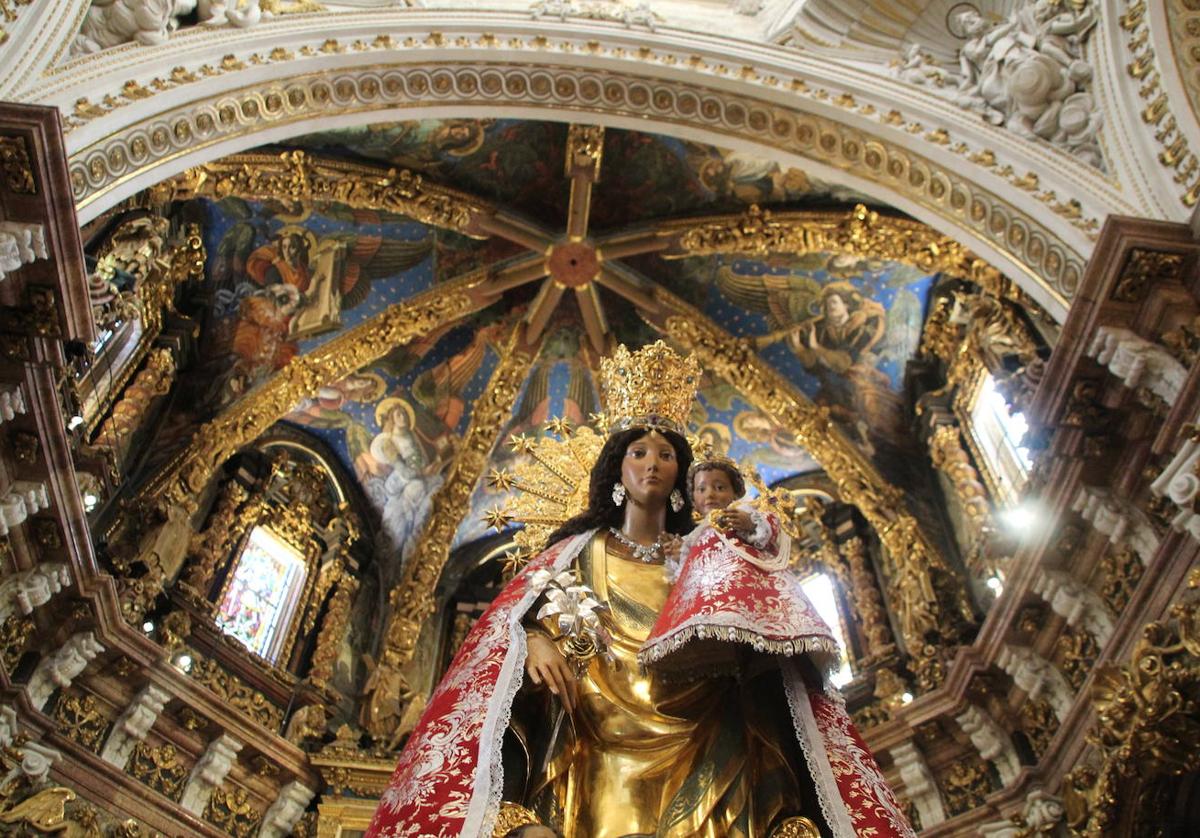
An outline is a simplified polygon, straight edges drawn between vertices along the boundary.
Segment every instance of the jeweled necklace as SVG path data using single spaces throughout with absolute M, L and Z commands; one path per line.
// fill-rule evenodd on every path
M 660 533 L 652 545 L 642 545 L 632 540 L 616 527 L 610 527 L 610 531 L 617 540 L 632 552 L 634 558 L 644 563 L 650 564 L 659 561 L 662 557 L 662 548 L 661 539 L 665 533 Z

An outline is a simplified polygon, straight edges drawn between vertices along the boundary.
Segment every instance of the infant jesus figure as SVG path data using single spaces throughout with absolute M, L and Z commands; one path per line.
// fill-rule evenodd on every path
M 683 539 L 678 561 L 667 562 L 667 573 L 674 583 L 663 608 L 638 657 L 642 666 L 668 676 L 698 677 L 736 673 L 747 659 L 747 650 L 772 655 L 807 657 L 819 674 L 835 670 L 840 653 L 833 634 L 803 592 L 798 575 L 789 568 L 791 541 L 776 515 L 745 502 L 745 481 L 735 462 L 723 456 L 699 457 L 689 470 L 687 486 L 701 523 Z

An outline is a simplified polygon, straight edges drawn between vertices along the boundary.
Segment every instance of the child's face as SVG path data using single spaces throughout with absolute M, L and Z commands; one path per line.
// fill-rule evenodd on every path
M 714 510 L 723 509 L 736 500 L 730 478 L 721 468 L 710 468 L 696 473 L 694 477 L 693 490 L 693 503 L 696 509 L 701 515 L 705 515 Z

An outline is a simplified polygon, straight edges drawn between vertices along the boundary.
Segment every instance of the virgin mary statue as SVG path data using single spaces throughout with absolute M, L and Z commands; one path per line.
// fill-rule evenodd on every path
M 566 838 L 758 838 L 914 835 L 818 659 L 803 652 L 773 655 L 742 646 L 738 670 L 682 681 L 639 668 L 637 656 L 670 592 L 663 561 L 678 552 L 678 538 L 693 528 L 685 482 L 692 454 L 683 433 L 700 374 L 693 358 L 682 359 L 661 341 L 630 355 L 623 347 L 602 363 L 601 383 L 611 427 L 589 476 L 587 508 L 554 531 L 544 549 L 506 586 L 469 634 L 409 739 L 367 833 L 369 837 L 556 835 Z M 749 616 L 764 604 L 744 601 Z

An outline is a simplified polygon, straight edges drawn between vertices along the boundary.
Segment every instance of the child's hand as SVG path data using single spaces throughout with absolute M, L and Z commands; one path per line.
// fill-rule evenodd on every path
M 672 561 L 676 562 L 680 560 L 682 548 L 682 537 L 678 535 L 672 534 L 665 537 L 662 542 L 662 552 L 664 561 Z
M 721 529 L 742 532 L 752 531 L 754 528 L 754 523 L 749 513 L 742 509 L 728 508 L 719 512 L 718 521 L 718 525 Z

